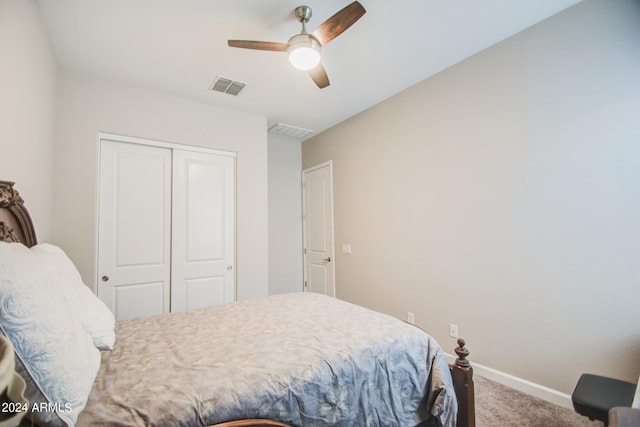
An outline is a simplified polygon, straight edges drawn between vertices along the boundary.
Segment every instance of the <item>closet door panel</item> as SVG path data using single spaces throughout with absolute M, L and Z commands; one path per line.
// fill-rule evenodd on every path
M 224 276 L 219 276 L 217 277 L 211 277 L 191 279 L 185 280 L 185 298 L 186 306 L 190 309 L 195 309 L 214 304 L 225 303 L 225 297 Z
M 170 149 L 103 140 L 100 149 L 100 184 L 98 258 L 98 295 L 113 312 L 117 319 L 122 319 L 169 312 L 171 207 L 171 177 L 172 169 Z
M 234 270 L 235 256 L 235 159 L 229 156 L 182 150 L 173 150 L 173 210 L 171 311 L 179 311 L 228 302 L 235 300 L 235 274 Z
M 224 210 L 225 198 L 225 164 L 215 162 L 187 159 L 184 165 L 184 189 L 186 189 L 186 241 L 185 262 L 196 263 L 200 261 L 224 261 L 225 255 L 224 235 L 225 214 Z

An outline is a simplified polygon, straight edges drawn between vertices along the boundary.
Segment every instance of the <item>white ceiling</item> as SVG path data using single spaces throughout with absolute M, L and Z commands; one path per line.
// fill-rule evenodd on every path
M 279 122 L 320 132 L 434 74 L 580 1 L 576 0 L 359 0 L 368 12 L 347 31 L 323 48 L 323 61 L 331 82 L 329 87 L 320 90 L 305 72 L 294 69 L 288 62 L 286 53 L 247 50 L 227 47 L 228 38 L 285 42 L 301 29 L 293 14 L 294 7 L 304 4 L 310 5 L 314 13 L 307 28 L 310 32 L 352 0 L 208 0 L 37 0 L 62 69 L 135 85 L 232 109 L 267 116 L 269 125 Z M 238 97 L 210 91 L 209 87 L 218 74 L 248 84 Z

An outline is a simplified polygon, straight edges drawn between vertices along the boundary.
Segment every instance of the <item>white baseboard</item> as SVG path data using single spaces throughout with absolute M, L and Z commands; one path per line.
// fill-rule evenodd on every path
M 573 409 L 571 398 L 569 394 L 563 393 L 545 386 L 535 383 L 489 367 L 478 364 L 472 361 L 471 363 L 475 373 L 481 376 L 512 388 L 566 408 Z M 457 357 L 445 352 L 449 363 L 453 363 Z

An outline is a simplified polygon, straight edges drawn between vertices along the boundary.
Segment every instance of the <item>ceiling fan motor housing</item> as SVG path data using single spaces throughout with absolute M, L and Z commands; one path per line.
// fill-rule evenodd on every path
M 312 9 L 308 6 L 304 5 L 302 6 L 298 6 L 295 10 L 294 12 L 296 17 L 298 21 L 304 24 L 305 23 L 309 21 L 312 15 Z

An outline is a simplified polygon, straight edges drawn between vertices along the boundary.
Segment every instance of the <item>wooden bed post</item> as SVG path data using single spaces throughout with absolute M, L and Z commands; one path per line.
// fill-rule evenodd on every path
M 475 405 L 473 375 L 473 369 L 467 359 L 469 352 L 465 347 L 466 342 L 462 339 L 457 339 L 458 347 L 454 350 L 458 356 L 454 364 L 449 365 L 458 403 L 458 408 L 457 427 L 475 427 Z

